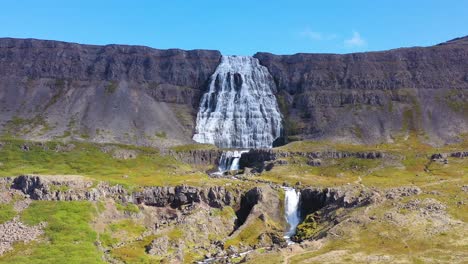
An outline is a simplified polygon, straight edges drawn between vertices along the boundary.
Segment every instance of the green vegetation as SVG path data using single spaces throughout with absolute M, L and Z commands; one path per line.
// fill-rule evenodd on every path
M 260 250 L 256 250 L 258 251 L 251 253 L 253 254 L 249 254 L 247 259 L 246 262 L 242 263 L 251 264 L 265 263 L 272 264 L 280 264 L 285 263 L 282 254 L 279 252 L 271 252 L 265 253 Z
M 130 213 L 138 213 L 140 211 L 137 205 L 129 203 L 128 203 L 124 205 L 120 203 L 116 203 L 116 208 L 120 211 L 122 211 Z
M 246 226 L 242 226 L 242 228 L 235 236 L 231 238 L 226 241 L 224 247 L 227 248 L 232 245 L 238 246 L 241 243 L 247 245 L 255 245 L 258 241 L 259 236 L 262 234 L 266 227 L 264 222 L 261 220 L 257 218 Z
M 53 95 L 51 99 L 46 105 L 44 109 L 48 109 L 48 108 L 56 103 L 63 95 L 65 91 L 65 84 L 66 84 L 65 80 L 61 79 L 56 79 L 55 82 L 55 87 L 56 87 L 58 91 Z
M 144 264 L 157 263 L 161 263 L 161 257 L 148 255 L 145 251 L 145 246 L 149 245 L 156 236 L 147 236 L 142 240 L 133 242 L 121 247 L 117 248 L 111 250 L 112 257 L 116 258 L 126 263 Z
M 155 135 L 156 137 L 164 139 L 167 138 L 166 132 L 162 131 L 164 132 L 156 132 Z
M 441 147 L 434 147 L 421 142 L 416 134 L 410 133 L 409 138 L 397 138 L 394 143 L 389 143 L 373 145 L 360 145 L 333 143 L 326 141 L 309 141 L 293 142 L 273 150 L 280 151 L 303 152 L 325 152 L 329 151 L 348 152 L 371 152 L 378 151 L 387 155 L 382 159 L 362 159 L 354 157 L 338 159 L 322 159 L 322 166 L 314 167 L 306 164 L 307 159 L 299 156 L 288 157 L 287 160 L 289 164 L 285 166 L 275 166 L 272 170 L 262 173 L 259 177 L 278 183 L 286 182 L 293 184 L 299 181 L 306 185 L 323 186 L 334 186 L 361 181 L 365 186 L 387 187 L 416 184 L 420 185 L 442 179 L 450 180 L 468 175 L 468 167 L 465 159 L 449 158 L 449 164 L 442 164 L 435 162 L 430 162 L 430 156 L 435 153 L 460 151 L 468 148 L 468 138 L 463 136 L 460 143 Z
M 207 150 L 216 149 L 216 146 L 211 144 L 189 144 L 185 145 L 182 145 L 173 147 L 170 149 L 176 152 L 184 152 L 198 150 Z
M 32 225 L 36 225 L 42 222 L 47 222 L 45 229 L 45 240 L 48 242 L 34 243 L 31 245 L 17 244 L 14 250 L 0 257 L 0 263 L 66 263 L 103 263 L 100 252 L 94 244 L 96 240 L 96 234 L 91 228 L 89 224 L 93 215 L 92 205 L 88 202 L 37 201 L 35 201 L 21 214 L 21 220 L 27 224 Z
M 307 215 L 303 222 L 297 226 L 297 230 L 295 236 L 296 237 L 300 240 L 304 240 L 312 238 L 321 230 L 316 220 L 317 216 L 316 214 L 311 214 Z
M 110 153 L 104 153 L 101 149 L 102 145 L 80 142 L 72 142 L 75 147 L 73 151 L 65 152 L 59 152 L 55 151 L 57 145 L 61 145 L 65 143 L 57 142 L 37 143 L 20 140 L 6 139 L 2 141 L 4 145 L 0 150 L 0 162 L 4 165 L 0 166 L 0 176 L 11 176 L 23 174 L 70 175 L 82 175 L 98 180 L 121 184 L 128 187 L 149 186 L 172 186 L 182 184 L 201 186 L 221 184 L 227 181 L 220 179 L 209 179 L 203 169 L 195 170 L 190 165 L 177 161 L 174 157 L 161 155 L 156 149 L 121 145 L 114 145 L 121 148 L 136 149 L 140 153 L 137 158 L 125 160 L 114 159 Z M 30 151 L 24 151 L 20 148 L 25 144 L 29 146 Z
M 359 139 L 363 139 L 364 137 L 363 133 L 362 128 L 358 126 L 353 126 L 355 127 L 352 127 L 353 134 Z
M 465 116 L 468 116 L 468 104 L 466 101 L 468 94 L 467 92 L 463 90 L 452 89 L 447 92 L 444 91 L 445 94 L 442 94 L 439 98 L 438 96 L 438 101 L 444 103 L 449 107 L 455 112 L 461 113 Z
M 105 88 L 105 93 L 108 94 L 112 94 L 117 90 L 118 86 L 118 82 L 116 81 L 111 81 Z
M 146 229 L 144 226 L 139 224 L 134 221 L 129 219 L 125 219 L 109 224 L 106 228 L 104 232 L 99 234 L 99 239 L 104 247 L 109 247 L 120 242 L 130 242 L 134 240 L 143 233 Z
M 167 235 L 169 240 L 175 242 L 183 238 L 184 234 L 183 230 L 182 230 L 178 228 L 173 228 Z
M 15 215 L 16 217 L 16 213 L 14 209 L 12 204 L 0 204 L 0 224 L 4 223 L 13 219 Z
M 43 134 L 51 130 L 52 128 L 46 121 L 42 115 L 37 115 L 32 118 L 28 118 L 28 119 L 16 116 L 15 116 L 5 124 L 3 133 L 4 135 L 2 136 L 11 138 L 15 135 L 22 135 L 30 133 L 35 129 L 40 128 L 39 134 Z
M 285 118 L 284 119 L 283 118 L 285 135 L 289 138 L 300 133 L 301 126 L 299 121 L 295 120 L 290 116 L 288 104 L 286 101 L 286 98 L 282 95 L 277 95 L 277 100 L 280 111 Z M 294 141 L 294 136 L 291 141 Z
M 220 209 L 216 208 L 213 208 L 211 212 L 211 216 L 216 217 L 220 216 L 223 219 L 228 220 L 232 220 L 236 215 L 233 208 L 230 206 L 226 206 Z

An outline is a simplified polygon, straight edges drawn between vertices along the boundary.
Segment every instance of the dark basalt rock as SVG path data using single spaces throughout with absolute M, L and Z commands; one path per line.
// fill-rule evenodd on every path
M 12 189 L 19 190 L 34 200 L 55 200 L 64 201 L 81 200 L 96 201 L 102 198 L 109 197 L 127 203 L 144 204 L 148 206 L 167 207 L 179 208 L 185 205 L 190 205 L 196 203 L 205 203 L 212 207 L 220 208 L 227 205 L 233 205 L 239 202 L 240 194 L 227 190 L 223 187 L 217 186 L 205 188 L 193 187 L 184 185 L 172 187 L 146 187 L 139 191 L 130 193 L 121 186 L 117 185 L 111 186 L 105 183 L 101 183 L 94 187 L 92 181 L 88 181 L 80 179 L 69 179 L 66 177 L 55 177 L 28 175 L 23 175 L 15 178 L 6 178 L 5 183 L 11 186 Z
M 163 147 L 171 145 L 191 142 L 192 131 L 200 97 L 206 88 L 206 82 L 219 63 L 221 56 L 220 51 L 198 50 L 186 51 L 177 49 L 161 50 L 139 46 L 111 45 L 101 46 L 31 39 L 0 38 L 0 131 L 5 128 L 5 124 L 15 116 L 27 120 L 40 120 L 40 122 L 27 122 L 40 130 L 42 126 L 50 128 L 39 135 L 33 129 L 24 135 L 16 135 L 31 139 L 49 140 L 57 136 L 67 135 L 67 125 L 73 120 L 74 125 L 73 130 L 78 132 L 69 136 L 78 137 L 85 135 L 84 139 L 90 141 L 125 143 Z M 161 132 L 165 133 L 163 138 L 154 136 Z
M 113 45 L 99 46 L 43 40 L 0 38 L 0 132 L 8 132 L 27 139 L 46 140 L 64 136 L 68 138 L 97 142 L 110 142 L 153 146 L 164 148 L 175 145 L 192 143 L 194 124 L 201 96 L 206 89 L 210 77 L 219 63 L 221 56 L 219 51 L 198 50 L 186 51 L 176 49 L 160 50 L 139 46 Z M 284 117 L 284 135 L 274 143 L 275 147 L 284 144 L 289 139 L 327 139 L 361 143 L 390 142 L 401 133 L 422 132 L 433 142 L 454 142 L 460 134 L 468 133 L 468 115 L 465 107 L 468 103 L 468 38 L 464 37 L 431 47 L 404 48 L 386 51 L 349 54 L 299 54 L 282 56 L 259 52 L 255 55 L 273 76 L 277 87 L 277 95 Z M 11 122 L 14 118 L 21 118 L 24 123 Z M 72 119 L 75 127 L 69 128 Z
M 468 116 L 465 110 L 454 105 L 468 105 L 468 37 L 464 37 L 435 46 L 394 49 L 388 51 L 347 54 L 314 54 L 276 55 L 268 53 L 258 53 L 254 56 L 259 59 L 262 65 L 267 67 L 275 80 L 279 91 L 277 95 L 283 104 L 283 114 L 289 121 L 300 125 L 286 128 L 286 134 L 300 136 L 301 138 L 342 139 L 371 143 L 383 140 L 390 141 L 392 135 L 404 129 L 423 131 L 432 138 L 440 138 L 444 140 L 454 140 L 456 134 L 468 132 Z
M 212 150 L 199 150 L 177 151 L 169 151 L 168 154 L 185 163 L 201 165 L 217 165 L 222 154 L 221 150 L 214 149 Z

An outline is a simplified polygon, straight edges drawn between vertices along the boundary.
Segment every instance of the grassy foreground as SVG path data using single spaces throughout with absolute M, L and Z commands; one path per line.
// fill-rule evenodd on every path
M 20 214 L 21 220 L 28 225 L 36 225 L 43 221 L 47 223 L 44 236 L 40 241 L 29 244 L 16 244 L 14 250 L 7 253 L 0 257 L 0 263 L 30 264 L 63 263 L 104 263 L 101 258 L 102 254 L 94 244 L 96 240 L 96 232 L 93 231 L 89 223 L 92 219 L 95 213 L 93 208 L 89 202 L 67 202 L 45 201 L 34 201 L 27 209 Z

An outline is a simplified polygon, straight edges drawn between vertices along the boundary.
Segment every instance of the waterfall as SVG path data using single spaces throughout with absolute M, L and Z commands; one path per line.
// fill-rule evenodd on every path
M 239 170 L 239 164 L 242 154 L 248 152 L 248 150 L 243 150 L 237 151 L 226 151 L 222 153 L 218 166 L 219 172 L 222 172 L 232 170 Z
M 295 234 L 297 225 L 300 223 L 300 213 L 299 208 L 300 196 L 300 192 L 295 190 L 294 188 L 286 187 L 284 188 L 285 192 L 285 217 L 289 227 L 285 234 L 285 238 L 290 242 L 290 238 Z
M 221 62 L 210 79 L 209 89 L 202 97 L 196 123 L 195 134 L 193 138 L 196 142 L 213 144 L 222 148 L 271 148 L 274 140 L 280 137 L 282 129 L 281 116 L 275 96 L 276 88 L 274 81 L 267 68 L 261 65 L 257 59 L 249 56 L 222 56 Z

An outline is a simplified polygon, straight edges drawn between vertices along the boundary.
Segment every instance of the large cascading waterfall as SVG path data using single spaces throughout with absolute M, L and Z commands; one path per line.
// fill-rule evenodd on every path
M 295 234 L 297 226 L 300 222 L 300 212 L 299 208 L 300 198 L 300 192 L 293 188 L 285 187 L 285 217 L 287 222 L 289 226 L 285 234 L 285 237 L 288 242 L 291 242 L 290 238 Z
M 261 65 L 256 58 L 245 56 L 223 56 L 219 65 L 210 80 L 209 89 L 202 97 L 196 123 L 196 132 L 193 138 L 196 142 L 213 144 L 222 148 L 238 148 L 242 149 L 255 148 L 271 148 L 274 140 L 280 137 L 282 128 L 281 116 L 275 96 L 276 88 L 274 81 L 267 68 Z

